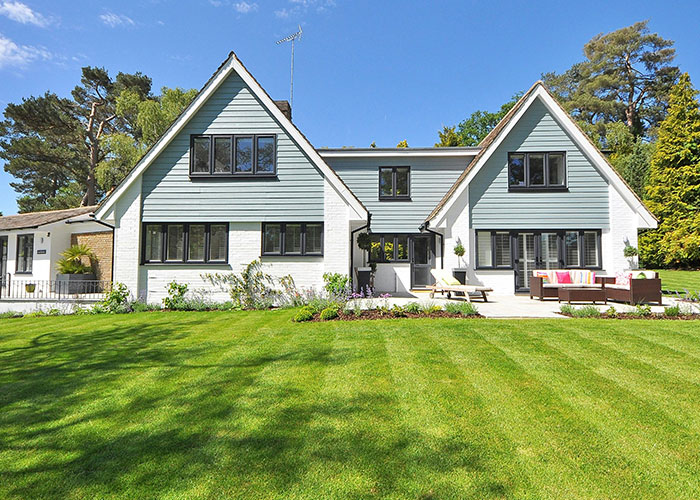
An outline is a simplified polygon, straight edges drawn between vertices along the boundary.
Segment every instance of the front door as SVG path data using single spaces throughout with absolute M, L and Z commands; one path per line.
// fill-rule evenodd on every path
M 434 237 L 431 235 L 416 235 L 411 238 L 412 243 L 411 258 L 411 288 L 417 288 L 426 287 L 432 284 L 433 280 L 430 272 L 434 267 Z
M 6 278 L 7 270 L 8 244 L 8 237 L 3 235 L 0 239 L 0 286 L 4 286 Z

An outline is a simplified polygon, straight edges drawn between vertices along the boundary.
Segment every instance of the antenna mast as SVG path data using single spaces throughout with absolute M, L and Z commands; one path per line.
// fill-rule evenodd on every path
M 302 30 L 300 24 L 298 27 L 298 32 L 290 35 L 276 42 L 277 45 L 287 42 L 291 42 L 291 66 L 290 89 L 290 106 L 293 110 L 293 87 L 294 65 L 294 49 L 295 41 L 301 40 L 302 34 Z

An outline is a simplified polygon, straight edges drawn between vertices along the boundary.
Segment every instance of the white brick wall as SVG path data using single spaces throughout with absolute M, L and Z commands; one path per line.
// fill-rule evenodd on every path
M 341 198 L 335 189 L 326 179 L 324 183 L 324 245 L 323 272 L 348 274 L 350 266 L 350 208 Z
M 142 293 L 139 287 L 140 239 L 141 184 L 141 180 L 139 177 L 117 202 L 114 211 L 114 223 L 115 227 L 114 234 L 114 281 L 124 283 L 135 297 Z
M 610 227 L 610 231 L 603 231 L 602 236 L 603 266 L 608 273 L 613 273 L 629 268 L 630 264 L 623 254 L 624 248 L 627 242 L 634 247 L 638 247 L 638 216 L 621 196 L 615 188 L 611 185 L 609 189 Z

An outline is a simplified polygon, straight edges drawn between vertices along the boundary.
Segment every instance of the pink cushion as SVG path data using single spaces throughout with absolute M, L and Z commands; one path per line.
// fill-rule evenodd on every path
M 556 273 L 557 279 L 557 283 L 562 284 L 568 284 L 572 283 L 571 278 L 571 277 L 568 271 L 557 271 Z
M 632 276 L 632 273 L 630 272 L 620 272 L 616 273 L 615 284 L 629 287 Z

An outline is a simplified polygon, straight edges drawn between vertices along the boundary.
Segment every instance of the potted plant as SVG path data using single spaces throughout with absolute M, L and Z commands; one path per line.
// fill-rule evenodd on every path
M 366 232 L 358 233 L 357 240 L 357 244 L 363 253 L 363 266 L 356 268 L 357 280 L 356 287 L 358 291 L 363 291 L 369 288 L 373 279 L 373 275 L 374 273 L 372 268 L 366 266 L 367 254 L 371 248 L 371 238 L 370 234 Z M 376 263 L 374 269 L 376 271 Z
M 34 293 L 36 288 L 36 284 L 34 283 L 29 283 L 25 284 L 25 291 L 28 293 Z
M 459 239 L 453 249 L 454 254 L 458 257 L 458 264 L 464 266 L 464 262 L 462 259 L 466 252 L 465 248 Z M 460 283 L 465 284 L 466 282 L 466 275 L 467 271 L 465 267 L 458 267 L 453 269 L 453 275 Z
M 631 269 L 636 269 L 636 257 L 638 256 L 638 252 L 637 248 L 627 243 L 623 251 L 624 257 L 628 259 L 629 267 Z
M 90 291 L 86 281 L 95 281 L 94 265 L 96 261 L 96 256 L 89 247 L 83 244 L 78 244 L 72 246 L 62 253 L 62 258 L 57 261 L 57 268 L 58 272 L 56 280 L 57 290 L 60 293 L 71 294 L 84 293 Z

